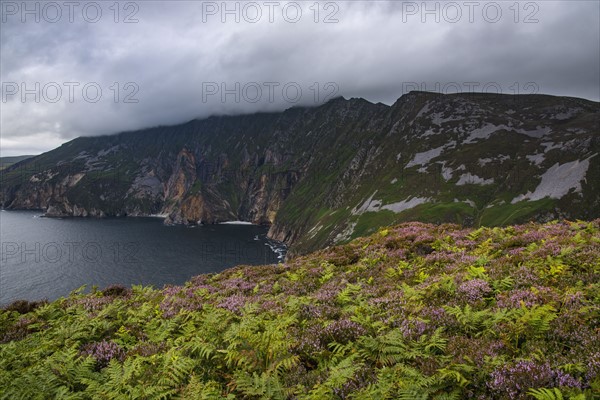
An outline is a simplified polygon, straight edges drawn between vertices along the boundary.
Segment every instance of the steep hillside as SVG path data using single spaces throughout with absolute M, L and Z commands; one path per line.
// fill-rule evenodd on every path
M 413 91 L 390 106 L 354 99 L 337 98 L 317 108 L 293 108 L 284 112 L 195 120 L 179 126 L 155 128 L 109 136 L 78 138 L 54 150 L 2 171 L 0 201 L 4 208 L 41 208 L 50 216 L 84 216 L 165 214 L 167 223 L 190 224 L 242 220 L 271 225 L 270 237 L 291 244 L 293 253 L 302 253 L 373 232 L 380 226 L 402 221 L 457 222 L 467 225 L 501 225 L 534 219 L 543 221 L 561 217 L 589 219 L 600 216 L 600 106 L 596 103 L 580 99 L 538 95 L 518 96 L 483 94 L 440 95 Z
M 1 170 L 19 162 L 23 161 L 30 158 L 35 157 L 32 155 L 26 155 L 22 156 L 14 156 L 0 157 L 0 170 Z
M 217 275 L 196 276 L 184 286 L 161 289 L 112 287 L 89 294 L 74 293 L 50 304 L 17 302 L 0 311 L 0 399 L 99 399 L 122 398 L 167 399 L 469 399 L 594 399 L 600 394 L 600 220 L 589 222 L 558 222 L 496 228 L 465 229 L 456 226 L 407 223 L 382 230 L 376 234 L 278 265 L 234 268 Z

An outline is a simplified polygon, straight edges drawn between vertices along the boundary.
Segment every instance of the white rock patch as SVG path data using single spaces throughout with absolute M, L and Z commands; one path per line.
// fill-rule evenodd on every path
M 545 147 L 543 153 L 538 153 L 531 155 L 527 155 L 526 157 L 529 161 L 537 166 L 541 165 L 545 159 L 545 154 L 554 149 L 558 149 L 562 147 L 562 143 L 554 144 L 556 143 L 550 142 L 545 142 L 541 145 Z
M 544 127 L 538 126 L 533 130 L 516 129 L 512 126 L 488 124 L 480 128 L 472 130 L 467 138 L 462 143 L 467 144 L 473 143 L 481 139 L 488 139 L 493 134 L 498 131 L 503 130 L 516 132 L 534 138 L 541 138 L 550 134 L 552 131 L 550 127 Z
M 526 157 L 529 161 L 537 166 L 541 165 L 545 159 L 545 157 L 544 153 L 538 153 L 531 155 L 527 155 Z
M 316 235 L 323 227 L 319 222 L 318 224 L 313 227 L 307 234 L 308 239 L 311 239 L 315 237 Z
M 483 167 L 484 166 L 492 162 L 494 160 L 491 158 L 485 158 L 481 159 L 481 157 L 478 161 L 479 165 Z
M 377 192 L 376 190 L 361 206 L 352 210 L 352 215 L 360 215 L 366 212 L 377 212 L 383 210 L 387 210 L 399 213 L 408 209 L 413 208 L 421 204 L 431 201 L 432 200 L 428 198 L 412 197 L 402 201 L 385 205 L 383 205 L 381 200 L 373 199 Z
M 465 144 L 475 143 L 474 142 L 480 139 L 487 139 L 494 133 L 500 130 L 512 130 L 512 129 L 504 125 L 497 126 L 492 124 L 488 124 L 480 128 L 474 130 L 470 132 L 469 136 L 462 142 Z
M 441 130 L 437 132 L 431 129 L 428 130 L 424 132 L 424 133 L 419 136 L 422 138 L 423 138 L 440 134 L 442 132 Z
M 590 163 L 589 160 L 595 156 L 596 154 L 583 161 L 577 160 L 560 165 L 557 163 L 548 169 L 541 177 L 541 182 L 532 194 L 532 191 L 518 196 L 511 201 L 511 205 L 524 200 L 533 201 L 540 200 L 547 197 L 559 199 L 568 194 L 570 190 L 574 189 L 576 193 L 581 192 L 581 181 L 584 180 Z
M 552 119 L 563 120 L 570 119 L 583 110 L 580 108 L 572 108 L 567 110 L 564 112 L 558 113 L 552 117 L 554 118 Z
M 53 178 L 59 174 L 58 172 L 53 172 L 49 170 L 43 172 L 41 172 L 30 177 L 29 181 L 33 183 L 43 181 L 47 181 Z
M 406 166 L 407 169 L 413 166 L 420 165 L 424 165 L 428 163 L 433 159 L 441 155 L 446 146 L 442 146 L 437 148 L 436 148 L 423 152 L 415 154 L 414 158 Z
M 545 147 L 544 152 L 544 153 L 548 153 L 550 151 L 554 149 L 559 149 L 562 147 L 562 143 L 560 143 L 556 144 L 552 142 L 545 142 L 541 145 Z
M 118 145 L 116 145 L 106 150 L 102 150 L 98 151 L 97 156 L 99 157 L 103 157 L 111 153 L 117 152 L 120 146 Z
M 377 192 L 377 190 L 361 205 L 356 207 L 351 211 L 352 215 L 359 215 L 370 210 L 372 201 L 380 204 L 381 203 L 377 200 L 373 201 L 373 199 Z
M 508 155 L 498 155 L 497 157 L 493 158 L 481 158 L 478 160 L 478 164 L 482 167 L 494 161 L 504 162 L 505 161 L 510 159 L 511 157 Z
M 431 200 L 428 198 L 413 197 L 402 201 L 382 206 L 381 209 L 384 210 L 389 210 L 398 213 L 415 207 Z
M 445 166 L 445 161 L 442 165 L 441 174 L 445 181 L 448 181 L 453 178 L 453 174 L 454 170 L 452 168 L 448 167 Z
M 406 165 L 406 169 L 417 165 L 422 166 L 427 164 L 433 159 L 441 155 L 442 152 L 447 148 L 455 145 L 455 141 L 451 141 L 445 145 L 423 152 L 415 154 L 414 158 Z
M 62 184 L 69 187 L 75 186 L 85 175 L 84 173 L 78 173 L 78 174 L 66 176 L 62 181 Z
M 444 118 L 443 116 L 444 112 L 433 113 L 431 120 L 432 123 L 436 125 L 441 127 L 442 124 L 448 122 L 457 121 L 462 119 L 463 118 L 451 116 Z
M 538 126 L 535 130 L 528 131 L 521 129 L 515 131 L 519 133 L 520 133 L 533 138 L 541 138 L 551 133 L 551 128 L 547 127 L 542 127 Z
M 487 185 L 493 184 L 494 183 L 494 179 L 493 178 L 487 179 L 482 178 L 476 175 L 474 175 L 470 173 L 466 173 L 461 175 L 456 185 L 459 186 L 470 184 Z
M 430 108 L 430 102 L 428 101 L 420 111 L 417 115 L 415 119 L 419 118 L 428 112 Z
M 345 241 L 351 238 L 351 234 L 352 235 L 357 224 L 356 222 L 353 222 L 348 224 L 342 232 L 336 235 L 333 241 L 336 244 L 340 242 Z
M 472 208 L 476 208 L 476 203 L 472 200 L 468 199 L 464 200 L 460 200 L 456 198 L 454 200 L 455 203 L 465 203 L 472 207 Z

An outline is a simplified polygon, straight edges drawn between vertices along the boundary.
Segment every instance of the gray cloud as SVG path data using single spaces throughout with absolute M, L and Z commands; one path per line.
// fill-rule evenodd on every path
M 135 2 L 137 23 L 123 23 L 122 19 L 134 9 L 125 2 L 120 3 L 119 23 L 115 23 L 112 2 L 99 2 L 103 15 L 97 23 L 87 22 L 80 13 L 85 1 L 75 10 L 73 22 L 69 22 L 66 7 L 62 7 L 63 15 L 57 23 L 46 22 L 42 13 L 38 24 L 28 14 L 26 23 L 21 22 L 21 9 L 13 16 L 9 4 L 21 7 L 22 3 L 3 1 L 0 41 L 3 100 L 1 104 L 0 151 L 3 156 L 45 151 L 77 136 L 104 134 L 159 125 L 173 124 L 210 115 L 282 110 L 291 106 L 319 104 L 333 94 L 391 103 L 416 84 L 426 90 L 453 90 L 455 82 L 463 90 L 500 87 L 504 93 L 530 93 L 533 86 L 543 93 L 600 100 L 600 14 L 595 1 L 520 2 L 517 22 L 513 2 L 480 2 L 474 10 L 472 23 L 466 2 L 456 1 L 462 13 L 459 17 L 445 2 L 428 2 L 425 7 L 438 13 L 423 14 L 423 2 L 320 2 L 317 24 L 312 2 L 301 2 L 302 16 L 297 23 L 286 21 L 282 14 L 283 2 L 274 8 L 273 23 L 269 22 L 268 7 L 264 1 L 257 1 L 263 16 L 254 24 L 243 19 L 255 17 L 248 2 L 228 2 L 226 7 L 249 10 L 236 23 L 234 15 L 210 15 L 205 12 L 215 6 L 221 9 L 223 2 Z M 56 81 L 62 88 L 62 96 L 55 104 L 47 100 L 55 94 L 50 88 L 37 104 L 32 93 L 22 102 L 20 94 L 9 96 L 5 89 L 13 82 L 31 89 Z M 233 94 L 204 96 L 207 83 L 242 89 L 247 85 L 238 102 Z M 83 85 L 95 81 L 103 91 L 98 103 L 86 101 L 81 92 Z M 281 90 L 287 84 L 289 97 L 294 97 L 294 86 L 301 88 L 303 94 L 295 104 Z M 78 82 L 72 103 L 63 82 Z M 138 103 L 125 103 L 125 96 L 136 88 L 140 88 L 133 97 Z M 323 19 L 331 13 L 338 23 L 324 23 Z M 257 86 L 263 90 L 259 100 L 253 103 Z M 273 98 L 269 99 L 268 83 L 274 84 Z M 523 22 L 530 13 L 537 23 Z M 502 14 L 494 24 L 496 6 Z M 30 8 L 39 3 L 40 11 L 46 3 L 29 2 Z M 115 100 L 115 81 L 119 88 L 119 99 Z M 315 98 L 315 81 L 319 87 L 319 96 Z M 293 17 L 293 3 L 287 15 Z

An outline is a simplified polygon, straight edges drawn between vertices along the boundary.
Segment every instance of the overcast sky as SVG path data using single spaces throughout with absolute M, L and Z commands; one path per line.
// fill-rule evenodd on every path
M 444 2 L 327 1 L 287 3 L 282 1 L 232 2 L 167 1 L 108 2 L 28 2 L 25 9 L 22 2 L 2 1 L 0 50 L 2 87 L 0 155 L 39 154 L 81 135 L 98 135 L 159 125 L 175 124 L 215 114 L 231 114 L 285 109 L 295 105 L 317 105 L 333 96 L 362 97 L 373 102 L 391 104 L 404 93 L 416 89 L 442 92 L 471 91 L 538 93 L 581 97 L 597 101 L 600 97 L 600 8 L 597 1 L 531 2 Z

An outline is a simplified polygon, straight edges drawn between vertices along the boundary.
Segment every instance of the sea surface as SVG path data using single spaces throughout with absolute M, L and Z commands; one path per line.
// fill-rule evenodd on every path
M 101 289 L 112 284 L 130 285 L 135 284 L 152 285 L 158 289 L 167 284 L 180 285 L 197 274 L 217 272 L 236 265 L 255 265 L 277 263 L 285 255 L 285 247 L 266 238 L 267 227 L 236 223 L 192 227 L 176 226 L 164 226 L 161 218 L 145 217 L 112 218 L 106 219 L 70 218 L 59 219 L 42 217 L 40 211 L 9 211 L 1 210 L 0 215 L 0 305 L 5 305 L 17 299 L 36 300 L 42 299 L 55 300 L 84 285 L 89 290 L 94 284 Z

